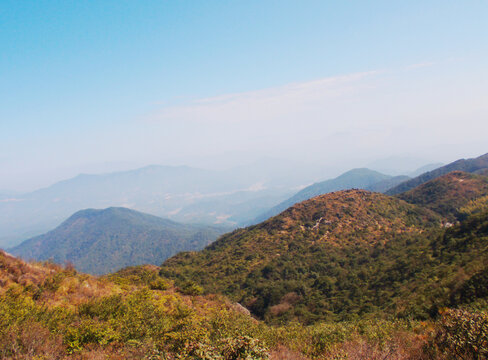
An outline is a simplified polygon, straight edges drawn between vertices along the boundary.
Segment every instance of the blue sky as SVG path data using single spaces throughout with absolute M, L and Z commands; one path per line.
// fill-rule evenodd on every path
M 0 188 L 24 190 L 46 185 L 60 178 L 104 168 L 96 164 L 144 165 L 151 163 L 186 163 L 198 166 L 201 157 L 240 153 L 258 154 L 319 161 L 325 165 L 340 161 L 353 165 L 385 155 L 425 155 L 428 159 L 445 161 L 451 158 L 476 155 L 481 150 L 486 132 L 488 61 L 488 2 L 484 1 L 222 1 L 3 1 L 0 6 Z M 330 157 L 332 146 L 341 156 Z M 460 125 L 465 131 L 447 131 Z

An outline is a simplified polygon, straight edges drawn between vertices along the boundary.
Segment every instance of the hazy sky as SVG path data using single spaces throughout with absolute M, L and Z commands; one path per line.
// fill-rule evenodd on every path
M 361 166 L 376 159 L 394 156 L 412 156 L 434 161 L 445 161 L 488 153 L 488 1 L 268 1 L 264 0 L 220 1 L 121 1 L 35 1 L 1 0 L 0 5 L 0 189 L 28 190 L 83 172 L 127 168 L 152 164 L 187 164 L 197 166 L 211 164 L 210 159 L 238 159 L 268 156 L 293 159 L 326 166 L 339 163 Z

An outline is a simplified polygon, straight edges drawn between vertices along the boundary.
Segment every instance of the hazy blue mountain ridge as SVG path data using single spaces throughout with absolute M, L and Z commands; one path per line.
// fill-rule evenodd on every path
M 200 249 L 207 245 L 228 229 L 224 228 L 182 224 L 125 208 L 117 208 L 113 207 L 101 210 L 89 209 L 78 211 L 53 230 L 25 241 L 8 251 L 25 259 L 46 260 L 50 259 L 57 263 L 72 262 L 79 271 L 97 274 L 112 272 L 127 266 L 143 264 L 159 264 L 165 259 L 181 251 Z

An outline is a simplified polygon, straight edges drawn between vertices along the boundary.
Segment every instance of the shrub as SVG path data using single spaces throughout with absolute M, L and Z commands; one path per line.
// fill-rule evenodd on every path
M 155 290 L 166 290 L 170 288 L 171 287 L 171 283 L 167 281 L 162 278 L 157 278 L 149 284 L 150 289 Z
M 40 324 L 35 322 L 29 322 L 19 326 L 11 326 L 7 332 L 3 333 L 0 337 L 0 358 L 3 359 L 54 359 L 59 359 L 64 358 L 65 353 L 65 349 L 62 343 L 62 338 L 49 332 L 49 330 Z
M 474 313 L 463 310 L 449 309 L 442 312 L 433 340 L 433 349 L 443 354 L 453 354 L 459 358 L 464 359 L 474 359 L 472 360 L 485 359 L 488 357 L 488 314 L 483 312 Z
M 85 345 L 90 344 L 106 345 L 107 344 L 118 339 L 117 335 L 113 329 L 105 323 L 101 323 L 90 319 L 80 321 L 82 322 L 74 324 L 68 327 L 65 334 L 64 341 L 67 346 L 68 353 L 72 353 L 76 351 L 82 350 Z
M 108 320 L 108 319 L 120 316 L 126 312 L 127 308 L 124 303 L 121 295 L 118 294 L 98 299 L 94 299 L 80 305 L 78 309 L 79 315 L 83 316 L 87 316 L 93 318 L 97 318 L 101 320 Z
M 222 339 L 219 345 L 221 349 L 221 354 L 223 355 L 223 359 L 228 360 L 261 360 L 269 359 L 269 353 L 267 348 L 257 339 L 252 338 L 247 336 L 240 336 L 233 338 Z
M 195 283 L 191 281 L 186 281 L 188 282 L 183 283 L 181 287 L 179 289 L 180 292 L 186 295 L 201 295 L 203 292 L 203 288 Z
M 197 360 L 225 360 L 219 352 L 218 349 L 213 346 L 198 342 L 194 343 L 187 344 L 182 352 L 176 356 L 176 359 L 181 359 L 190 360 L 188 359 Z

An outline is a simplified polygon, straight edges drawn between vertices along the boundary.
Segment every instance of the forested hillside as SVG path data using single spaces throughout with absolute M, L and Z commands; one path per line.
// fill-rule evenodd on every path
M 483 279 L 488 259 L 487 249 L 488 213 L 484 210 L 486 182 L 484 178 L 456 172 L 415 191 L 425 208 L 392 197 L 360 190 L 342 191 L 317 197 L 296 205 L 279 215 L 258 225 L 237 231 L 224 236 L 201 252 L 183 253 L 165 261 L 160 274 L 181 281 L 193 281 L 201 285 L 209 292 L 222 292 L 247 306 L 255 315 L 272 323 L 295 320 L 311 323 L 323 320 L 337 320 L 373 316 L 395 316 L 425 319 L 437 315 L 437 310 L 445 306 L 458 305 L 456 291 L 474 276 Z M 454 226 L 448 223 L 452 213 L 465 213 L 463 222 Z M 450 203 L 450 196 L 460 197 L 448 210 L 437 213 L 432 210 L 445 209 L 438 204 Z M 438 187 L 430 204 L 424 197 L 423 190 Z M 474 302 L 481 293 L 475 291 Z
M 50 263 L 26 263 L 0 251 L 0 358 L 35 360 L 41 359 L 76 360 L 108 359 L 115 360 L 175 360 L 179 359 L 246 360 L 370 359 L 413 360 L 451 360 L 453 353 L 461 353 L 464 359 L 484 359 L 488 353 L 486 337 L 488 330 L 488 316 L 483 311 L 445 310 L 438 320 L 425 322 L 365 318 L 344 322 L 317 323 L 311 326 L 295 323 L 284 326 L 270 326 L 254 319 L 239 305 L 219 295 L 200 295 L 201 289 L 193 284 L 175 287 L 172 282 L 159 276 L 159 269 L 155 266 L 130 267 L 114 274 L 99 278 L 79 273 L 69 266 L 64 268 Z M 476 274 L 459 289 L 455 298 L 465 302 L 486 295 L 486 270 Z
M 466 216 L 470 211 L 469 207 L 477 208 L 482 207 L 483 203 L 488 203 L 488 177 L 458 171 L 454 171 L 435 179 L 407 192 L 398 195 L 399 198 L 413 204 L 419 205 L 430 209 L 442 215 L 451 221 L 455 221 Z
M 406 244 L 421 242 L 426 232 L 434 232 L 441 228 L 442 218 L 433 212 L 385 195 L 359 190 L 348 190 L 323 195 L 296 205 L 277 216 L 258 225 L 236 231 L 224 236 L 201 252 L 182 253 L 165 262 L 161 274 L 183 281 L 191 280 L 203 285 L 208 292 L 222 292 L 241 302 L 255 314 L 272 322 L 295 319 L 306 322 L 345 319 L 390 308 L 388 312 L 393 313 L 394 298 L 386 294 L 388 287 L 378 276 L 384 276 L 390 256 L 404 256 L 401 252 L 388 254 Z

